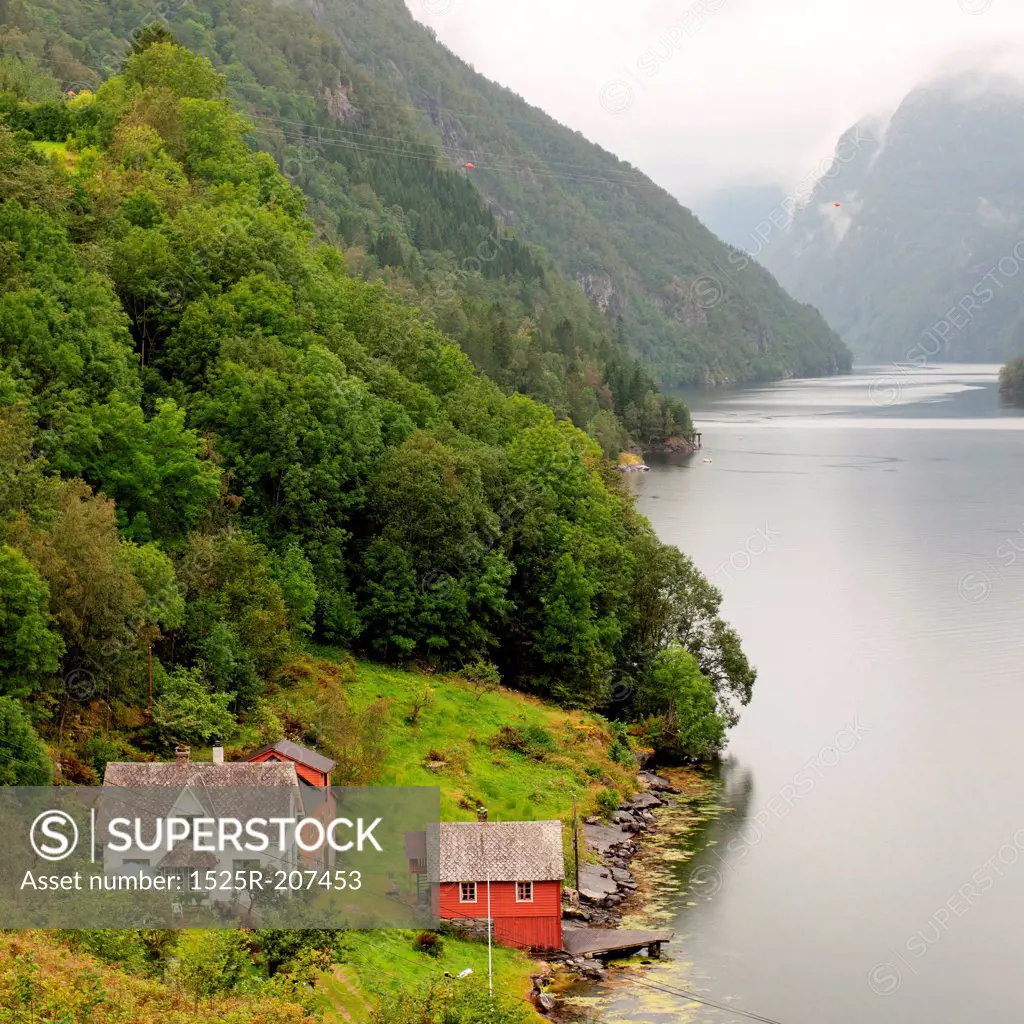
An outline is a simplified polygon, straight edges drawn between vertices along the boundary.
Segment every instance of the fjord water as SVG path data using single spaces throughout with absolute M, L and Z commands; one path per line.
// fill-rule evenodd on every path
M 839 379 L 789 382 L 690 398 L 706 447 L 693 457 L 658 462 L 631 483 L 662 540 L 678 544 L 724 592 L 723 615 L 737 628 L 759 673 L 754 699 L 732 735 L 722 773 L 722 812 L 694 838 L 695 858 L 667 865 L 668 924 L 678 933 L 670 961 L 644 975 L 651 984 L 681 987 L 788 1024 L 1024 1020 L 1024 635 L 1024 416 L 999 406 L 995 366 L 867 369 Z M 668 993 L 623 984 L 603 1004 L 601 1018 L 618 1021 L 739 1021 L 733 1012 L 694 1006 Z

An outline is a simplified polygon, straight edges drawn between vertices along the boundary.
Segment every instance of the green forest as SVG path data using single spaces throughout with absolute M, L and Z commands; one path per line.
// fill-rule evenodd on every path
M 340 250 L 317 237 L 301 193 L 280 174 L 270 157 L 246 145 L 247 122 L 222 96 L 224 82 L 210 64 L 155 33 L 103 87 L 63 101 L 33 101 L 38 78 L 24 68 L 24 95 L 4 93 L 6 127 L 0 129 L 0 236 L 4 250 L 0 319 L 0 540 L 0 665 L 9 716 L 22 701 L 33 727 L 51 739 L 67 736 L 68 695 L 60 680 L 80 672 L 102 680 L 105 698 L 124 725 L 113 742 L 146 751 L 225 735 L 239 717 L 258 713 L 266 687 L 300 645 L 314 640 L 386 661 L 465 669 L 573 707 L 612 710 L 623 719 L 643 722 L 653 745 L 676 757 L 701 757 L 715 751 L 755 681 L 735 634 L 718 617 L 719 594 L 681 553 L 656 541 L 592 437 L 535 399 L 502 390 L 420 311 L 385 286 L 349 276 Z M 131 724 L 130 709 L 145 705 L 143 658 L 152 648 L 157 702 L 152 719 Z M 626 677 L 630 697 L 609 709 L 610 693 Z M 59 750 L 86 763 L 105 754 Z M 32 756 L 25 777 L 42 778 Z
M 541 327 L 505 332 L 489 292 L 481 319 L 452 334 L 408 278 L 351 267 L 349 260 L 388 262 L 344 242 L 264 150 L 213 65 L 157 26 L 138 31 L 119 71 L 96 88 L 64 89 L 45 61 L 5 54 L 0 69 L 0 778 L 3 785 L 96 784 L 109 760 L 166 759 L 172 747 L 278 738 L 286 725 L 310 743 L 356 750 L 341 766 L 336 783 L 373 783 L 383 763 L 381 737 L 401 693 L 356 707 L 353 688 L 327 672 L 317 723 L 284 714 L 281 693 L 294 693 L 309 651 L 420 670 L 395 676 L 400 685 L 452 671 L 482 695 L 502 686 L 592 714 L 604 739 L 588 765 L 600 780 L 644 746 L 668 762 L 713 758 L 756 679 L 734 631 L 719 617 L 720 594 L 681 552 L 656 540 L 606 456 L 623 441 L 689 427 L 684 407 L 665 399 L 608 337 L 586 335 L 560 315 L 550 337 L 559 350 L 537 351 Z M 321 1013 L 308 985 L 342 955 L 331 933 L 215 935 L 188 932 L 12 938 L 0 980 L 4 1000 L 44 1019 L 113 1021 L 113 996 L 151 1006 L 147 1020 L 184 1021 L 179 1005 L 148 980 L 172 951 L 196 1003 L 217 999 L 219 1019 L 249 1024 L 307 1021 Z M 491 1004 L 467 986 L 464 995 L 406 992 L 375 1004 L 373 1019 L 471 1021 L 530 1020 L 521 1002 Z M 532 250 L 499 233 L 511 261 L 493 287 L 532 280 L 558 300 L 558 278 Z M 536 758 L 573 765 L 541 724 L 510 730 L 508 744 L 540 744 Z M 508 345 L 497 368 L 467 343 L 473 328 L 489 321 Z M 639 405 L 618 406 L 600 372 L 639 382 Z M 518 344 L 545 373 L 516 379 Z M 449 285 L 470 310 L 479 276 Z M 459 230 L 458 185 L 442 230 Z M 468 207 L 465 231 L 496 230 Z M 433 698 L 413 692 L 413 722 Z M 572 768 L 596 793 L 600 786 L 577 764 Z M 543 402 L 547 371 L 559 381 Z M 104 962 L 129 973 L 106 979 Z M 112 986 L 99 1001 L 91 980 Z

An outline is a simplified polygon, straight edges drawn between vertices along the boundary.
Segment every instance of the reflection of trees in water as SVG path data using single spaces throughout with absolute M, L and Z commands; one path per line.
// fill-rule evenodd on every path
M 748 823 L 754 791 L 753 771 L 735 761 L 723 761 L 710 775 L 717 783 L 717 794 L 712 800 L 721 810 L 709 814 L 686 832 L 678 842 L 668 844 L 682 850 L 694 851 L 693 856 L 682 861 L 666 858 L 664 879 L 673 895 L 685 891 L 694 897 L 712 897 L 727 883 L 732 866 L 728 848 L 731 841 L 749 842 L 754 834 Z M 677 904 L 678 911 L 686 908 Z M 662 903 L 667 893 L 662 893 Z

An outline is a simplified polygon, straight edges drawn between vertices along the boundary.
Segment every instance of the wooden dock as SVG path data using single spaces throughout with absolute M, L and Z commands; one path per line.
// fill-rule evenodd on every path
M 613 954 L 628 955 L 638 952 L 641 948 L 647 948 L 649 956 L 659 957 L 662 944 L 671 941 L 675 932 L 588 928 L 564 928 L 563 933 L 563 945 L 566 951 L 575 956 L 601 956 Z

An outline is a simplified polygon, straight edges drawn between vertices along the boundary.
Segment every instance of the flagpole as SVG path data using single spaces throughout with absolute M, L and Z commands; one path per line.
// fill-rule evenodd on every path
M 492 958 L 492 942 L 491 933 L 492 929 L 491 902 L 490 867 L 488 861 L 487 872 L 487 910 L 488 926 L 487 930 L 488 942 L 488 976 L 489 998 L 493 1000 L 493 981 Z

